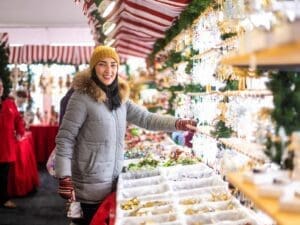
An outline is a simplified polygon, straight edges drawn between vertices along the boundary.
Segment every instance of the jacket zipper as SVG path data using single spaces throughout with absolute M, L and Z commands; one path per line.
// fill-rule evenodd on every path
M 116 179 L 115 178 L 116 172 L 115 173 L 116 168 L 117 158 L 118 140 L 118 131 L 117 120 L 118 122 L 116 112 L 117 111 L 113 110 L 112 114 L 115 124 L 116 135 L 115 139 L 116 137 L 115 144 L 115 157 L 114 161 L 113 174 L 112 180 Z

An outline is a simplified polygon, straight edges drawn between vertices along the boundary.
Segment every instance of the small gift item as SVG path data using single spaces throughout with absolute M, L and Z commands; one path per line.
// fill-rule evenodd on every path
M 83 213 L 81 207 L 80 202 L 76 202 L 75 193 L 73 190 L 72 195 L 71 202 L 70 202 L 67 213 L 67 217 L 71 219 L 76 219 L 81 218 L 83 217 Z

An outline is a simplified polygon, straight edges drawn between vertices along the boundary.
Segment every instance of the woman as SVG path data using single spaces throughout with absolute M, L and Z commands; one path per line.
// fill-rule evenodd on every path
M 118 77 L 119 57 L 116 51 L 112 48 L 105 46 L 98 46 L 94 51 L 91 58 L 89 70 L 75 76 L 73 83 L 74 92 L 69 100 L 56 140 L 56 148 L 57 148 L 55 169 L 58 177 L 60 178 L 58 191 L 61 196 L 69 200 L 72 197 L 73 189 L 75 190 L 76 200 L 80 202 L 83 212 L 84 219 L 81 224 L 89 224 L 99 205 L 108 194 L 113 190 L 118 177 L 122 169 L 123 163 L 123 155 L 124 139 L 126 128 L 126 123 L 129 122 L 146 129 L 170 131 L 179 130 L 195 130 L 196 122 L 189 120 L 182 120 L 169 116 L 156 115 L 145 110 L 128 100 L 129 90 L 127 84 Z
M 10 167 L 16 160 L 17 138 L 23 136 L 25 132 L 25 127 L 24 122 L 21 116 L 18 111 L 15 103 L 13 99 L 8 97 L 4 92 L 4 88 L 2 79 L 0 77 L 0 135 L 1 139 L 0 144 L 0 202 L 4 207 L 9 208 L 16 208 L 16 204 L 9 199 L 7 187 L 8 183 L 8 176 Z

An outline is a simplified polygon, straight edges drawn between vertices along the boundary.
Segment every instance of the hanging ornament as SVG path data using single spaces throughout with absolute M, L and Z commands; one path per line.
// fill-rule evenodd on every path
M 224 15 L 225 19 L 243 19 L 245 16 L 245 4 L 244 0 L 225 0 L 224 5 Z
M 246 78 L 244 77 L 239 77 L 238 89 L 241 90 L 245 90 L 246 88 Z

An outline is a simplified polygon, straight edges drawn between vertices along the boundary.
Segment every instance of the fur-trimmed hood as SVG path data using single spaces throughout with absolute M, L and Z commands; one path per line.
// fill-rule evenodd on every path
M 104 102 L 105 101 L 107 97 L 105 92 L 97 86 L 95 82 L 91 79 L 91 73 L 90 69 L 88 69 L 83 71 L 76 74 L 73 81 L 73 88 L 81 93 L 86 94 L 93 98 L 96 101 L 100 102 Z M 119 94 L 122 103 L 126 102 L 128 100 L 130 92 L 129 86 L 127 82 L 119 76 L 118 79 L 119 90 Z

